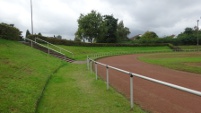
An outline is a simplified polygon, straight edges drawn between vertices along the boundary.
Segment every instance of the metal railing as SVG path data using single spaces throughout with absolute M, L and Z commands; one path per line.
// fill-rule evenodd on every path
M 74 59 L 74 54 L 70 51 L 55 45 L 49 42 L 42 39 L 36 37 L 35 40 L 36 43 L 37 41 L 38 40 L 42 41 L 46 43 L 47 43 L 47 44 L 55 47 L 59 49 L 60 53 L 62 53 L 62 50 L 67 52 L 71 54 Z M 49 46 L 48 45 L 48 47 L 49 47 Z M 64 54 L 64 53 L 63 52 L 63 54 Z
M 97 65 L 100 65 L 106 67 L 106 75 L 107 89 L 109 89 L 109 69 L 111 69 L 127 74 L 129 77 L 130 75 L 130 106 L 132 110 L 134 106 L 133 95 L 133 76 L 135 76 L 149 81 L 163 85 L 176 89 L 186 92 L 199 96 L 201 96 L 201 92 L 199 91 L 194 90 L 187 88 L 177 85 L 162 81 L 148 77 L 142 75 L 127 71 L 121 69 L 105 64 L 98 62 L 88 57 L 87 58 L 87 67 L 89 71 L 90 69 L 92 73 L 93 69 L 93 64 L 94 62 L 96 77 L 96 81 L 98 78 L 98 70 Z
M 65 56 L 66 55 L 56 50 L 43 45 L 39 43 L 28 38 L 26 38 L 24 39 L 31 42 L 31 47 L 33 47 L 33 43 L 34 43 L 40 46 L 48 49 L 48 54 L 50 54 L 50 50 L 51 50 Z

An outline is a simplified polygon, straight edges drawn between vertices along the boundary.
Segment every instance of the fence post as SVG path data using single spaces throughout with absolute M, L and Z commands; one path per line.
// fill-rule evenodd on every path
M 31 47 L 33 47 L 33 42 L 31 40 Z
M 96 77 L 96 81 L 98 78 L 98 72 L 97 63 L 95 61 L 95 65 Z
M 90 60 L 90 64 L 91 74 L 93 72 L 92 67 L 93 69 L 92 64 L 93 62 L 94 61 Z
M 47 44 L 48 48 L 48 54 L 50 54 L 49 45 L 50 44 Z
M 89 71 L 89 58 L 87 54 L 87 68 Z
M 133 97 L 133 75 L 134 74 L 130 73 L 130 102 L 131 108 L 132 110 L 134 106 Z
M 109 88 L 109 71 L 108 73 L 109 69 L 108 65 L 106 65 L 106 72 L 107 84 L 107 91 Z

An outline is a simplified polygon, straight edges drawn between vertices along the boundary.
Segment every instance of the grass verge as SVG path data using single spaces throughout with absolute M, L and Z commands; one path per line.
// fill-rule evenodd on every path
M 201 74 L 201 52 L 190 52 L 186 53 L 182 52 L 177 52 L 179 53 L 173 52 L 175 53 L 164 53 L 152 54 L 148 54 L 144 56 L 140 57 L 139 58 L 139 59 L 148 63 L 155 64 L 167 67 L 173 69 L 184 71 L 195 73 Z
M 145 112 L 135 105 L 135 107 L 133 111 L 130 110 L 130 105 L 128 100 L 123 96 L 111 88 L 110 90 L 106 90 L 106 83 L 100 80 L 95 80 L 95 75 L 89 72 L 86 68 L 86 64 L 69 64 L 69 65 L 62 68 L 55 74 L 54 74 L 50 80 L 49 84 L 44 94 L 44 97 L 41 102 L 38 111 L 40 113 L 80 113 L 78 112 L 87 113 L 145 113 Z
M 20 43 L 19 42 L 11 41 L 0 39 L 0 113 L 34 113 L 36 109 L 37 104 L 37 100 L 38 100 L 40 96 L 44 86 L 48 78 L 53 72 L 56 69 L 63 63 L 58 59 L 48 56 L 42 52 L 31 48 Z

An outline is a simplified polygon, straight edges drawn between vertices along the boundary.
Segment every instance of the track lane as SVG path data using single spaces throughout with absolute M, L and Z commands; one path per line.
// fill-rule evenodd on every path
M 156 113 L 200 113 L 201 111 L 200 107 L 201 103 L 201 97 L 181 91 L 174 89 L 158 84 L 154 83 L 135 77 L 134 78 L 134 102 L 141 105 L 142 107 L 143 108 L 149 111 Z M 155 65 L 145 63 L 138 60 L 137 61 L 137 57 L 141 55 L 131 55 L 117 56 L 100 59 L 98 61 L 124 70 L 136 73 L 156 79 L 171 83 L 195 90 L 201 91 L 201 75 L 185 72 L 170 69 Z M 110 86 L 111 84 L 113 88 L 114 87 L 128 98 L 129 98 L 129 76 L 116 71 L 110 69 L 109 71 L 110 75 Z M 105 67 L 99 66 L 98 67 L 98 74 L 99 74 L 101 78 L 106 79 L 106 71 Z

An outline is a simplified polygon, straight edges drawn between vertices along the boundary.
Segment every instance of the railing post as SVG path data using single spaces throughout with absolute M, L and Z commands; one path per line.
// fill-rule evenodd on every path
M 33 47 L 33 41 L 31 41 L 31 47 Z
M 130 104 L 132 110 L 134 106 L 133 97 L 133 75 L 134 74 L 130 73 Z
M 96 77 L 96 81 L 98 78 L 98 72 L 97 63 L 95 61 L 95 65 Z
M 107 64 L 106 67 L 106 74 L 107 86 L 107 91 L 109 88 L 109 68 Z
M 93 72 L 92 69 L 93 68 L 92 65 L 93 62 L 94 61 L 90 60 L 90 66 L 91 74 Z
M 50 44 L 47 44 L 48 48 L 48 54 L 50 54 L 49 45 Z
M 89 71 L 89 57 L 87 55 L 87 68 Z

